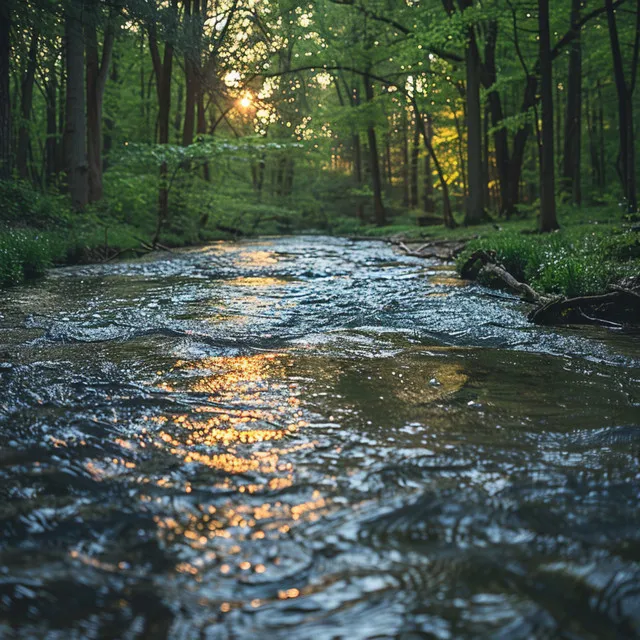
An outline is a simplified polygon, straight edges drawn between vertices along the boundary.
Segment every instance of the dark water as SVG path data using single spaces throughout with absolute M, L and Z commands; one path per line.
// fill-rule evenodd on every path
M 396 256 L 386 245 L 321 238 L 299 238 L 217 245 L 151 261 L 59 270 L 38 285 L 2 293 L 0 330 L 0 636 L 63 638 L 506 638 L 623 638 L 640 636 L 640 353 L 637 337 L 582 330 L 551 331 L 528 325 L 517 300 L 460 283 L 451 272 L 417 259 Z

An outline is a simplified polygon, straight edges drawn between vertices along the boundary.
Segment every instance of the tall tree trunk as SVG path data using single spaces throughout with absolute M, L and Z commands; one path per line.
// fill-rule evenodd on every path
M 18 134 L 18 141 L 16 157 L 16 161 L 19 177 L 26 180 L 30 177 L 29 164 L 30 133 L 29 124 L 31 119 L 31 115 L 33 100 L 33 92 L 37 60 L 38 43 L 39 35 L 38 31 L 34 29 L 31 36 L 27 59 L 27 65 L 23 75 L 21 84 L 20 115 L 21 117 Z
M 87 133 L 89 197 L 89 202 L 96 202 L 103 199 L 103 166 L 102 149 L 103 145 L 102 120 L 103 101 L 105 88 L 112 56 L 115 34 L 111 24 L 106 26 L 101 61 L 99 56 L 95 21 L 91 19 L 85 26 L 86 47 L 86 77 L 87 99 Z
M 419 169 L 418 165 L 419 159 L 420 131 L 421 127 L 416 116 L 415 120 L 413 142 L 411 151 L 410 182 L 410 206 L 417 209 L 419 200 L 419 183 L 418 185 Z
M 613 0 L 605 0 L 613 61 L 615 84 L 618 97 L 618 109 L 622 184 L 628 212 L 637 212 L 638 205 L 636 187 L 635 146 L 632 97 L 635 85 L 635 80 L 638 64 L 638 54 L 640 46 L 640 0 L 637 0 L 636 21 L 636 38 L 632 55 L 631 72 L 631 79 L 628 84 L 624 74 L 624 67 L 619 38 Z
M 206 135 L 206 112 L 203 92 L 200 90 L 197 97 L 197 133 L 199 137 Z M 205 161 L 203 164 L 203 177 L 208 183 L 211 179 L 209 163 Z M 264 169 L 263 167 L 262 172 L 263 174 Z
M 467 150 L 468 192 L 465 220 L 466 225 L 478 224 L 486 220 L 487 216 L 484 207 L 484 196 L 482 158 L 482 135 L 480 85 L 480 64 L 479 53 L 476 45 L 474 32 L 469 30 L 469 41 L 465 52 L 466 64 L 466 99 L 467 121 Z
M 378 153 L 376 132 L 374 124 L 370 122 L 367 129 L 367 133 L 369 146 L 370 164 L 371 177 L 373 193 L 373 198 L 374 218 L 376 225 L 383 226 L 386 222 L 386 213 L 382 196 L 382 183 L 381 179 L 379 157 Z M 367 102 L 372 102 L 374 97 L 373 85 L 367 73 L 364 77 L 365 89 L 365 95 Z
M 66 98 L 64 143 L 67 175 L 67 184 L 73 207 L 77 210 L 83 210 L 88 201 L 88 171 L 86 145 L 85 90 L 84 79 L 85 74 L 83 20 L 84 0 L 71 0 L 65 19 L 66 79 Z
M 596 86 L 598 98 L 598 109 L 597 113 L 598 125 L 598 153 L 600 168 L 600 179 L 599 188 L 604 189 L 606 185 L 606 152 L 605 145 L 604 122 L 604 103 L 600 79 L 597 79 Z
M 363 182 L 362 151 L 360 137 L 359 133 L 354 133 L 352 138 L 353 158 L 353 178 L 358 189 L 362 189 Z M 364 221 L 365 217 L 364 212 L 364 205 L 361 196 L 357 196 L 356 213 L 357 220 Z
M 11 104 L 10 81 L 10 16 L 9 3 L 3 1 L 0 5 L 0 179 L 7 180 L 11 178 L 12 169 L 11 146 Z
M 500 94 L 494 86 L 497 80 L 496 52 L 497 34 L 497 22 L 491 21 L 485 51 L 485 62 L 486 84 L 493 89 L 488 92 L 488 106 L 491 117 L 491 124 L 494 130 L 493 137 L 495 152 L 495 161 L 499 187 L 500 200 L 499 207 L 500 215 L 509 219 L 514 212 L 516 203 L 509 199 L 510 159 L 507 129 L 503 125 L 504 114 Z
M 424 116 L 418 109 L 416 99 L 412 98 L 414 109 L 416 116 L 419 120 L 423 135 L 424 144 L 428 154 L 433 162 L 434 167 L 438 176 L 442 191 L 443 203 L 443 223 L 446 228 L 455 228 L 457 225 L 454 219 L 450 199 L 448 184 L 444 175 L 443 171 L 432 144 L 433 133 L 429 116 Z
M 45 146 L 45 176 L 46 184 L 50 185 L 59 169 L 58 160 L 58 146 L 57 113 L 57 71 L 56 66 L 57 58 L 57 54 L 52 54 L 49 60 L 46 88 L 45 86 L 46 100 L 46 108 L 47 132 Z
M 182 145 L 187 146 L 193 143 L 196 120 L 196 107 L 198 90 L 197 73 L 198 63 L 197 56 L 196 25 L 199 9 L 198 0 L 183 0 L 185 15 L 185 29 L 188 40 L 184 57 L 185 81 L 185 107 L 182 140 Z
M 542 134 L 540 156 L 540 210 L 539 227 L 541 232 L 548 232 L 558 228 L 556 213 L 555 184 L 554 124 L 553 79 L 549 17 L 549 0 L 538 0 L 539 24 L 539 47 L 541 98 L 542 110 Z
M 168 144 L 170 127 L 171 90 L 171 80 L 174 46 L 170 39 L 165 43 L 162 62 L 160 56 L 155 25 L 152 23 L 149 33 L 149 41 L 151 54 L 156 82 L 156 89 L 158 101 L 158 143 L 163 144 Z M 160 164 L 160 182 L 158 198 L 158 219 L 156 231 L 153 241 L 155 245 L 159 240 L 160 235 L 169 217 L 168 167 L 166 161 Z M 172 0 L 172 9 L 177 15 L 177 0 Z
M 113 147 L 113 134 L 116 123 L 112 117 L 106 117 L 104 121 L 103 146 L 103 150 L 102 167 L 104 172 L 107 168 L 107 165 L 110 153 Z M 117 59 L 112 59 L 111 70 L 109 74 L 109 79 L 113 84 L 117 84 L 119 79 L 119 75 L 118 71 L 119 67 Z
M 570 196 L 573 204 L 580 205 L 582 200 L 581 187 L 581 149 L 582 119 L 582 44 L 579 30 L 578 34 L 571 45 L 568 74 L 566 116 L 565 120 L 562 180 L 562 190 Z M 572 25 L 577 24 L 580 18 L 580 11 L 583 0 L 572 0 L 571 21 Z
M 402 138 L 402 177 L 403 199 L 403 206 L 408 208 L 410 204 L 410 182 L 409 159 L 408 125 L 407 118 L 406 109 L 403 109 L 401 122 Z
M 429 152 L 425 153 L 424 168 L 424 181 L 423 208 L 425 213 L 433 213 L 435 210 L 435 204 L 433 198 L 433 192 L 434 192 L 431 168 L 431 158 Z M 423 134 L 429 138 L 429 140 L 425 142 L 425 147 L 428 151 L 433 136 L 432 123 L 431 118 L 428 114 L 424 116 L 425 124 Z

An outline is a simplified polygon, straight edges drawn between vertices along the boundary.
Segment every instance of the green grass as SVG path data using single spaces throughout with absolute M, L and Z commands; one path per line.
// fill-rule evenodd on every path
M 46 233 L 24 230 L 9 230 L 0 232 L 0 287 L 12 286 L 34 278 L 41 277 L 54 262 L 54 258 L 59 250 L 59 246 L 53 237 Z
M 527 283 L 540 292 L 571 297 L 603 293 L 612 285 L 627 279 L 640 277 L 640 233 L 607 223 L 599 225 L 589 224 L 578 224 L 567 227 L 558 232 L 544 235 L 515 233 L 511 230 L 490 235 L 469 242 L 457 262 L 459 269 L 473 252 L 480 249 L 495 251 L 498 261 L 517 279 Z
M 170 248 L 235 237 L 232 229 L 239 229 L 246 235 L 313 233 L 380 238 L 399 236 L 408 241 L 445 240 L 470 241 L 462 259 L 475 249 L 496 250 L 499 259 L 514 276 L 546 292 L 572 296 L 605 291 L 608 286 L 625 278 L 639 276 L 640 259 L 638 233 L 623 230 L 621 212 L 614 206 L 580 209 L 560 208 L 561 232 L 541 236 L 536 233 L 536 221 L 532 211 L 524 212 L 508 222 L 501 220 L 473 227 L 417 226 L 422 211 L 399 209 L 388 205 L 389 226 L 379 227 L 357 221 L 350 180 L 343 177 L 310 171 L 299 178 L 305 189 L 286 197 L 276 197 L 266 192 L 258 199 L 244 176 L 230 173 L 216 184 L 209 184 L 190 175 L 175 184 L 171 197 L 171 214 L 159 241 Z M 99 261 L 112 256 L 131 257 L 153 238 L 156 230 L 157 175 L 148 173 L 132 174 L 113 170 L 107 173 L 105 200 L 82 214 L 72 212 L 66 197 L 52 193 L 40 193 L 24 182 L 0 182 L 0 288 L 42 276 L 51 265 Z

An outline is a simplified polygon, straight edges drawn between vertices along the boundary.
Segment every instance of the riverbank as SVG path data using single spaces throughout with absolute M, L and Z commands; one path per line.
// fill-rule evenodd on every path
M 476 227 L 459 227 L 453 230 L 437 227 L 412 233 L 405 229 L 391 227 L 371 232 L 375 235 L 382 231 L 389 236 L 401 238 L 405 243 L 450 242 L 464 242 L 464 248 L 457 253 L 456 266 L 459 273 L 474 253 L 481 251 L 489 253 L 517 280 L 531 286 L 542 294 L 571 297 L 604 294 L 614 285 L 640 283 L 640 229 L 637 223 L 625 220 L 615 208 L 602 207 L 562 211 L 560 215 L 561 230 L 547 234 L 536 233 L 536 219 L 527 218 L 506 222 L 498 221 Z M 484 284 L 502 286 L 502 282 L 481 274 L 480 279 Z
M 352 219 L 339 218 L 327 229 L 313 229 L 248 223 L 247 229 L 237 229 L 204 221 L 197 227 L 176 228 L 162 235 L 159 243 L 152 247 L 155 229 L 151 218 L 148 224 L 131 224 L 107 210 L 94 209 L 82 214 L 71 213 L 63 198 L 41 195 L 19 186 L 10 186 L 11 193 L 1 194 L 4 228 L 0 228 L 0 287 L 9 287 L 41 277 L 53 266 L 101 262 L 141 256 L 157 248 L 178 248 L 220 240 L 271 234 L 321 233 L 366 238 L 392 239 L 409 243 L 446 242 L 459 243 L 457 266 L 459 272 L 473 253 L 479 251 L 489 252 L 513 277 L 545 294 L 571 297 L 602 294 L 620 283 L 640 281 L 640 235 L 637 224 L 625 221 L 617 208 L 607 207 L 560 210 L 561 231 L 542 235 L 536 233 L 536 221 L 533 216 L 469 227 L 459 226 L 454 230 L 439 226 L 419 227 L 410 214 L 397 216 L 393 225 L 382 227 L 355 224 Z M 485 284 L 498 284 L 488 278 L 480 276 Z M 28 228 L 21 223 L 29 219 Z

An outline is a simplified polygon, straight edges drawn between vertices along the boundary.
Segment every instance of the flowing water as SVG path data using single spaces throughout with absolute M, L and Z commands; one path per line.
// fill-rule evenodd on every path
M 383 243 L 304 237 L 220 244 L 143 261 L 56 270 L 39 284 L 2 293 L 0 312 L 0 636 L 62 638 L 509 638 L 595 638 L 640 636 L 640 350 L 636 336 L 591 330 L 552 330 L 529 326 L 517 299 L 458 281 L 450 268 L 396 254 Z

